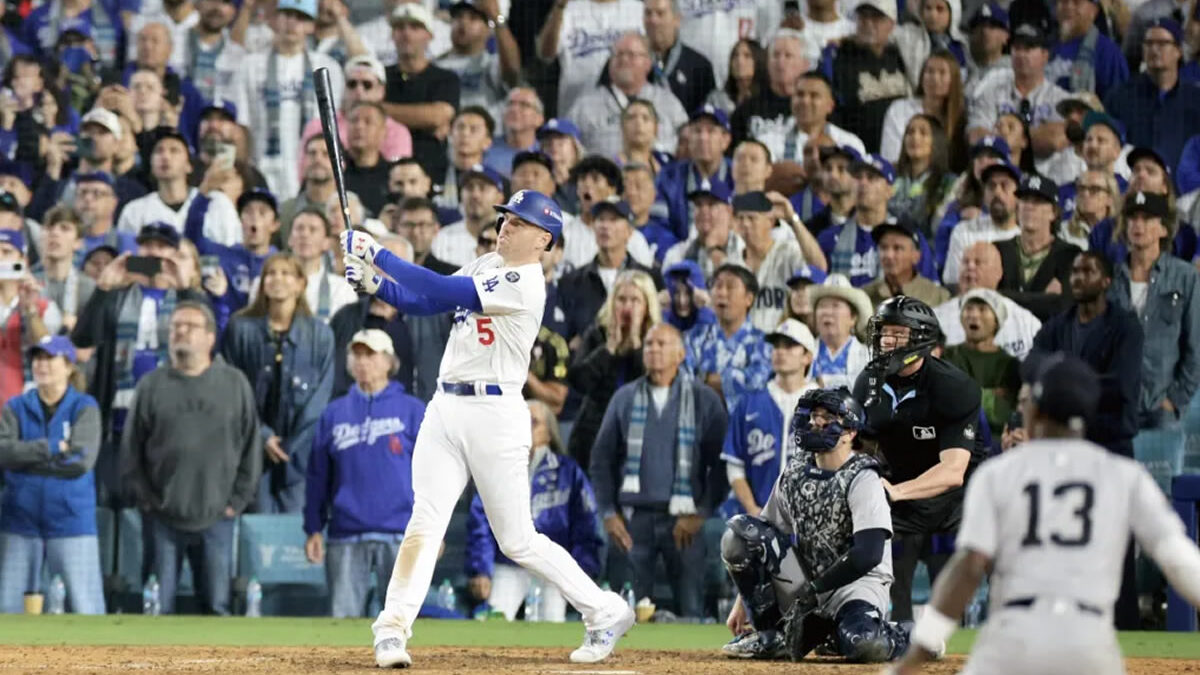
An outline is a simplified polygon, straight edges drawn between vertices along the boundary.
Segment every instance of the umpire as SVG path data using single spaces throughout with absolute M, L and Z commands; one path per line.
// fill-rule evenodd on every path
M 900 295 L 883 301 L 868 326 L 873 358 L 854 384 L 854 396 L 866 409 L 865 439 L 876 443 L 879 454 L 890 470 L 890 480 L 882 481 L 892 507 L 894 580 L 891 591 L 893 621 L 912 620 L 912 581 L 917 561 L 924 561 L 933 580 L 952 553 L 952 539 L 960 523 L 965 481 L 970 471 L 985 455 L 977 424 L 980 418 L 981 393 L 978 385 L 960 369 L 930 355 L 937 343 L 940 327 L 931 307 L 916 299 Z

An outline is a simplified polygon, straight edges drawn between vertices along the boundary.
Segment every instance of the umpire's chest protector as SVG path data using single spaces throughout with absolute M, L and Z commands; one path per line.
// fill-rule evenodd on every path
M 848 499 L 850 486 L 856 476 L 862 471 L 877 471 L 878 461 L 868 455 L 855 453 L 836 471 L 831 472 L 816 468 L 812 453 L 806 453 L 789 463 L 781 480 L 788 508 L 794 519 L 797 541 L 796 552 L 809 572 L 818 577 L 852 547 L 854 529 L 851 509 Z

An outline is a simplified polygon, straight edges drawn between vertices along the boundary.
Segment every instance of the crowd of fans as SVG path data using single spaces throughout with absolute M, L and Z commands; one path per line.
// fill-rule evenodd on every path
M 362 615 L 372 569 L 385 584 L 411 510 L 410 457 L 454 317 L 406 315 L 346 283 L 337 238 L 347 227 L 365 229 L 395 254 L 446 275 L 496 246 L 494 207 L 520 188 L 550 194 L 564 209 L 563 236 L 542 260 L 549 297 L 525 389 L 533 421 L 530 469 L 535 523 L 593 573 L 646 597 L 666 582 L 677 615 L 705 616 L 706 519 L 760 511 L 786 457 L 788 421 L 802 392 L 815 387 L 853 386 L 871 357 L 866 325 L 879 302 L 903 294 L 931 305 L 941 326 L 945 360 L 967 372 L 982 391 L 981 429 L 995 452 L 1022 441 L 1017 364 L 1034 350 L 1075 352 L 1103 375 L 1102 417 L 1089 436 L 1117 453 L 1180 464 L 1184 418 L 1200 378 L 1197 226 L 1200 222 L 1200 1 L 1120 0 L 909 0 L 696 3 L 666 0 L 381 0 L 12 0 L 0 3 L 0 397 L 7 401 L 0 422 L 0 611 L 16 611 L 46 566 L 66 580 L 74 612 L 105 611 L 97 558 L 95 506 L 141 510 L 149 574 L 156 573 L 170 612 L 182 559 L 189 559 L 205 611 L 228 613 L 234 521 L 241 513 L 303 513 L 308 559 L 326 563 L 335 616 Z M 469 595 L 513 618 L 533 580 L 500 554 L 477 501 L 467 530 Z M 313 94 L 316 68 L 328 68 L 338 108 L 350 209 L 343 219 Z M 565 603 L 547 588 L 542 615 L 562 620 Z M 672 502 L 687 497 L 697 513 L 677 514 Z

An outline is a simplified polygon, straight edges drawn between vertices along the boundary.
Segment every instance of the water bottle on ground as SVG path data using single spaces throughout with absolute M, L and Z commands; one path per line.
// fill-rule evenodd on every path
M 52 579 L 50 583 L 47 600 L 47 613 L 52 614 L 63 614 L 65 611 L 66 589 L 64 581 L 60 575 L 55 575 Z
M 143 589 L 143 613 L 147 615 L 157 616 L 161 614 L 161 590 L 159 582 L 155 574 L 151 574 L 148 579 Z
M 453 585 L 449 579 L 444 579 L 438 590 L 437 599 L 439 608 L 449 611 L 456 611 L 457 606 L 456 595 Z
M 525 620 L 528 622 L 539 622 L 543 620 L 542 611 L 542 596 L 543 590 L 541 584 L 535 580 L 531 582 L 525 601 Z
M 623 586 L 621 595 L 627 603 L 631 610 L 635 610 L 637 601 L 631 582 L 626 582 Z
M 611 584 L 606 580 L 601 583 L 600 587 L 602 591 L 607 592 L 611 591 Z
M 256 577 L 251 577 L 247 585 L 246 592 L 246 617 L 262 617 L 262 600 L 263 592 L 261 584 Z

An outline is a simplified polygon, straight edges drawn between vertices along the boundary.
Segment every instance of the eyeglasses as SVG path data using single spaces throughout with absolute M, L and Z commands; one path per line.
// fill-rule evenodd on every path
M 352 79 L 345 82 L 348 89 L 361 89 L 364 91 L 369 91 L 373 89 L 375 85 L 375 82 L 368 80 L 358 80 Z

